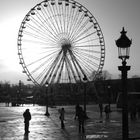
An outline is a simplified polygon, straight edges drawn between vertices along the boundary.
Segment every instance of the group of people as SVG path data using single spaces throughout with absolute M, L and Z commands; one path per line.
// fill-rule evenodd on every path
M 75 108 L 75 120 L 78 120 L 79 128 L 79 133 L 82 133 L 80 132 L 84 133 L 85 131 L 84 127 L 84 123 L 86 119 L 86 114 L 82 107 L 78 104 L 77 104 Z M 31 119 L 31 114 L 29 110 L 30 109 L 26 109 L 24 113 L 23 113 L 25 128 L 24 126 L 25 134 L 26 134 L 30 133 L 29 128 L 29 123 Z M 59 114 L 60 114 L 59 117 L 61 124 L 61 128 L 64 129 L 65 127 L 64 121 L 65 119 L 65 110 L 62 106 L 62 108 L 58 110 Z
M 137 105 L 134 101 L 134 103 L 132 103 L 128 106 L 128 110 L 130 114 L 130 118 L 132 121 L 138 119 L 136 118 L 140 118 L 140 103 L 138 104 Z
M 84 125 L 85 121 L 87 118 L 86 112 L 83 109 L 78 103 L 75 107 L 75 114 L 74 119 L 78 121 L 79 133 L 85 133 L 85 130 Z M 129 109 L 130 114 L 130 118 L 131 120 L 135 120 L 138 112 L 138 118 L 140 118 L 140 104 L 136 106 L 134 103 L 133 105 L 129 106 L 128 111 Z M 25 132 L 25 134 L 28 134 L 30 132 L 29 129 L 29 123 L 31 119 L 31 114 L 29 110 L 30 109 L 26 109 L 24 113 L 23 113 L 25 128 L 24 126 Z M 103 105 L 102 103 L 99 103 L 100 117 L 102 117 L 104 111 L 105 113 L 106 119 L 109 119 L 111 110 L 110 107 L 110 105 L 108 104 L 104 106 Z M 62 106 L 62 108 L 58 110 L 59 114 L 60 124 L 61 122 L 61 128 L 64 129 L 65 127 L 64 120 L 65 122 L 65 110 Z
M 99 103 L 100 116 L 102 119 L 103 113 L 104 110 L 106 117 L 107 121 L 110 117 L 110 111 L 111 113 L 110 105 L 108 104 L 104 106 L 103 105 L 102 103 Z
M 85 133 L 85 130 L 84 125 L 85 121 L 87 118 L 86 112 L 83 109 L 78 103 L 75 107 L 75 114 L 74 119 L 78 121 L 79 134 L 80 133 Z M 29 123 L 31 119 L 31 115 L 29 109 L 26 109 L 24 113 L 23 114 L 25 126 L 24 129 L 25 127 L 25 134 L 28 134 L 30 132 L 29 129 Z M 109 119 L 110 110 L 110 106 L 108 105 L 107 104 L 104 108 L 102 103 L 99 103 L 100 115 L 100 117 L 102 117 L 103 109 L 106 115 L 106 119 Z M 61 122 L 61 128 L 64 129 L 65 127 L 64 120 L 65 122 L 65 110 L 62 106 L 62 108 L 58 110 L 59 114 L 60 124 Z
M 78 120 L 79 129 L 79 133 L 82 133 L 80 132 L 85 133 L 84 123 L 86 119 L 86 114 L 82 107 L 78 104 L 77 104 L 75 108 L 75 115 L 74 119 L 77 120 Z M 61 128 L 64 129 L 65 127 L 64 121 L 65 119 L 65 112 L 64 108 L 62 108 L 58 110 L 59 114 L 60 114 L 59 118 L 61 122 Z
M 78 120 L 79 128 L 79 133 L 82 133 L 80 132 L 85 133 L 84 123 L 86 119 L 87 118 L 86 113 L 83 109 L 78 103 L 75 108 L 75 112 L 76 110 L 75 115 L 75 121 L 77 119 Z

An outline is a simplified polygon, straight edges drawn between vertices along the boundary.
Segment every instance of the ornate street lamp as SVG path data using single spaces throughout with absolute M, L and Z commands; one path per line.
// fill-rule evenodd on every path
M 86 114 L 86 88 L 87 78 L 85 74 L 83 79 L 84 85 L 84 110 Z
M 122 62 L 122 66 L 118 66 L 119 71 L 121 71 L 122 75 L 121 79 L 122 81 L 122 107 L 123 105 L 122 114 L 122 134 L 123 140 L 128 140 L 129 135 L 128 120 L 128 103 L 127 86 L 127 71 L 131 70 L 130 69 L 130 66 L 125 65 L 127 64 L 126 59 L 130 59 L 129 58 L 130 47 L 132 43 L 132 39 L 131 41 L 126 35 L 127 32 L 124 30 L 124 26 L 121 32 L 120 31 L 121 35 L 120 37 L 117 41 L 116 39 L 116 44 L 118 48 L 118 56 L 120 60 L 121 58 Z
M 111 111 L 111 106 L 110 108 L 111 100 L 111 86 L 109 85 L 107 86 L 108 90 L 108 103 L 110 111 Z
M 88 80 L 86 75 L 85 74 L 83 79 L 84 85 L 84 111 L 86 115 L 86 119 L 90 118 L 87 116 L 86 107 L 86 103 L 87 101 L 86 100 L 87 96 L 86 98 L 87 90 L 87 84 Z
M 49 84 L 46 82 L 45 86 L 46 88 L 46 111 L 45 115 L 47 116 L 51 116 L 50 115 L 48 111 L 48 88 Z

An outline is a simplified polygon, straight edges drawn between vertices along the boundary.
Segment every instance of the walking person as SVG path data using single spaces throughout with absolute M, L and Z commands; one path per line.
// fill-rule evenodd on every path
M 99 106 L 100 114 L 100 118 L 102 118 L 103 106 L 103 105 L 100 101 Z
M 138 103 L 137 108 L 138 119 L 140 119 L 140 103 L 139 105 Z
M 31 115 L 29 109 L 26 109 L 24 113 L 23 114 L 25 127 L 24 130 L 25 128 L 25 134 L 28 134 L 30 132 L 29 129 L 29 122 L 31 119 Z
M 110 109 L 109 105 L 106 105 L 104 111 L 106 115 L 106 116 L 107 121 L 110 117 Z
M 75 115 L 74 119 L 76 120 L 78 117 L 80 106 L 78 103 L 75 107 Z
M 136 119 L 137 110 L 136 105 L 135 103 L 132 103 L 129 109 L 130 109 L 130 119 L 133 121 L 137 120 Z
M 59 110 L 60 116 L 59 116 L 61 123 L 61 128 L 64 129 L 65 127 L 64 123 L 65 117 L 65 112 L 64 108 L 62 108 Z
M 80 134 L 82 130 L 82 133 L 85 133 L 84 123 L 86 119 L 86 115 L 82 107 L 79 107 L 78 117 L 79 127 L 79 132 Z

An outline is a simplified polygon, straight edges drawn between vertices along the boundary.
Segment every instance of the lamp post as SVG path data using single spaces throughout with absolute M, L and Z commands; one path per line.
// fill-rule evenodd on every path
M 111 94 L 110 89 L 111 91 L 111 86 L 109 85 L 107 86 L 108 90 L 108 102 L 109 108 L 111 111 L 110 103 L 111 105 Z
M 22 85 L 21 80 L 19 80 L 19 85 L 17 93 L 16 106 L 20 106 L 19 105 L 21 101 L 19 101 L 21 98 L 21 83 Z
M 87 116 L 86 107 L 86 96 L 87 92 L 86 94 L 87 90 L 87 85 L 86 85 L 88 80 L 86 76 L 85 74 L 83 79 L 84 85 L 84 111 L 86 115 L 86 119 L 90 118 Z
M 51 116 L 50 115 L 48 111 L 48 88 L 49 84 L 46 82 L 45 86 L 46 88 L 46 111 L 45 115 L 47 116 Z
M 132 39 L 131 41 L 126 35 L 127 32 L 124 30 L 124 26 L 121 32 L 120 31 L 121 35 L 120 37 L 117 41 L 116 39 L 116 44 L 118 48 L 118 56 L 120 60 L 121 58 L 122 62 L 122 66 L 118 66 L 118 70 L 121 71 L 122 77 L 121 76 L 122 84 L 122 107 L 123 105 L 122 114 L 122 136 L 123 140 L 128 140 L 129 134 L 128 117 L 128 103 L 127 86 L 127 71 L 131 70 L 130 69 L 130 66 L 125 65 L 127 64 L 126 59 L 130 59 L 129 58 L 130 47 L 132 43 Z

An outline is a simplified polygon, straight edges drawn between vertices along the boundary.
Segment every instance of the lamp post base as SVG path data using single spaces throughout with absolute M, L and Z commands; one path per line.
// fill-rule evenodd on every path
M 46 111 L 45 116 L 48 116 L 49 118 L 50 115 L 48 111 L 47 113 Z

